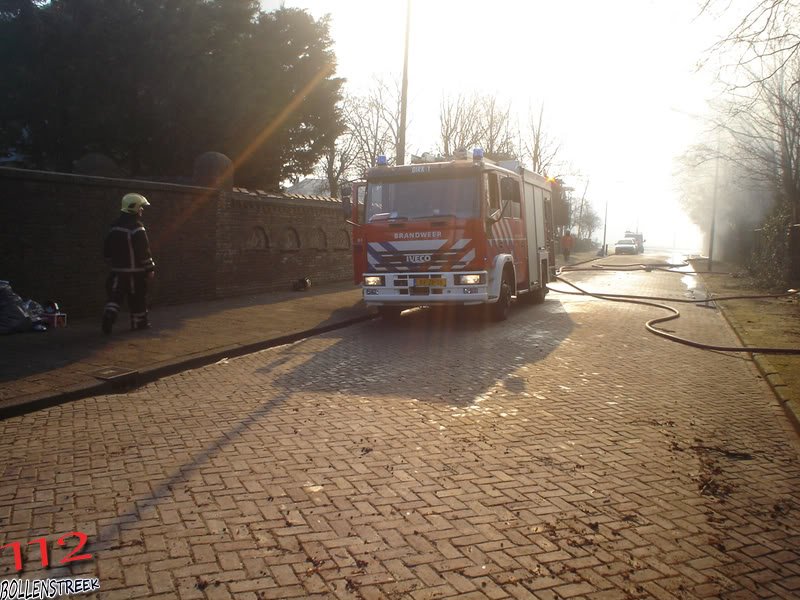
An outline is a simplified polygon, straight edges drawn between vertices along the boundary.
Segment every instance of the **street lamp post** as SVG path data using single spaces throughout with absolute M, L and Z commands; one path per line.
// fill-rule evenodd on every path
M 403 165 L 405 161 L 406 125 L 407 101 L 408 79 L 408 59 L 409 39 L 411 0 L 407 0 L 407 12 L 405 36 L 404 62 L 401 95 L 400 120 L 396 153 L 396 164 Z
M 715 232 L 716 211 L 718 180 L 719 164 L 719 142 L 718 140 L 717 149 L 717 155 L 715 171 L 714 187 L 712 205 L 712 213 L 710 231 L 709 249 L 708 268 L 709 272 L 713 271 L 713 252 Z
M 586 183 L 584 190 L 579 207 L 579 211 L 577 223 L 576 222 L 577 228 L 577 238 L 580 239 L 580 235 L 582 226 L 582 217 L 584 206 L 586 194 L 588 190 L 589 181 L 588 177 Z

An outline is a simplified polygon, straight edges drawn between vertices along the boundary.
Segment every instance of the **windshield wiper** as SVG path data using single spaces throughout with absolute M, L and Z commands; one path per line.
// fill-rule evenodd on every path
M 450 213 L 446 213 L 444 214 L 437 214 L 422 216 L 417 216 L 413 217 L 413 220 L 432 219 L 440 219 L 457 218 L 457 215 Z
M 376 213 L 370 217 L 368 222 L 372 223 L 378 221 L 387 221 L 408 220 L 408 217 L 404 216 L 394 216 L 390 213 Z

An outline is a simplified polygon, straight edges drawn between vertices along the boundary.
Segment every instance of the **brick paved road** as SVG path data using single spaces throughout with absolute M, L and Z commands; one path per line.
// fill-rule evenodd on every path
M 800 466 L 797 439 L 767 388 L 744 358 L 679 346 L 646 333 L 642 322 L 662 313 L 652 308 L 551 294 L 544 306 L 519 306 L 505 324 L 484 323 L 470 315 L 406 314 L 397 326 L 377 321 L 169 378 L 125 395 L 87 399 L 0 423 L 0 543 L 81 530 L 91 535 L 96 559 L 71 571 L 101 578 L 101 598 L 504 598 L 797 598 L 800 594 Z M 572 274 L 591 288 L 679 294 L 686 292 L 677 276 L 659 273 Z M 688 306 L 668 329 L 715 343 L 737 343 L 715 310 Z M 32 545 L 25 577 L 43 576 Z M 12 575 L 10 555 L 0 553 L 1 575 Z

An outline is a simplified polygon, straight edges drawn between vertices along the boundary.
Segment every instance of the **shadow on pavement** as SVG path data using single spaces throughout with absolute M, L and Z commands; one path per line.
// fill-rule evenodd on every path
M 407 311 L 397 322 L 376 319 L 332 346 L 310 356 L 298 367 L 279 376 L 275 383 L 278 388 L 287 390 L 300 389 L 321 392 L 345 392 L 372 398 L 383 396 L 409 398 L 427 402 L 441 402 L 465 407 L 500 382 L 507 390 L 520 391 L 525 387 L 519 370 L 524 366 L 531 367 L 551 353 L 571 332 L 573 323 L 559 301 L 550 296 L 544 304 L 532 306 L 516 303 L 507 322 L 497 323 L 485 318 L 480 310 L 458 310 L 428 309 Z M 289 351 L 307 354 L 302 344 Z M 331 370 L 330 364 L 339 364 L 338 369 Z
M 317 287 L 307 292 L 280 292 L 224 299 L 193 304 L 157 307 L 151 312 L 152 330 L 134 332 L 129 330 L 127 309 L 123 307 L 112 335 L 107 337 L 100 332 L 100 316 L 72 321 L 67 328 L 0 336 L 0 355 L 5 357 L 0 366 L 0 384 L 65 368 L 84 362 L 82 372 L 97 370 L 108 365 L 124 365 L 139 369 L 154 363 L 217 348 L 258 342 L 309 329 L 324 328 L 367 311 L 360 299 L 344 304 L 338 294 L 351 291 L 352 285 L 335 284 Z
M 574 324 L 559 301 L 550 297 L 544 305 L 532 306 L 516 304 L 508 321 L 495 324 L 477 311 L 423 310 L 408 311 L 398 322 L 374 320 L 320 350 L 314 347 L 315 340 L 331 341 L 330 337 L 313 338 L 283 348 L 279 354 L 264 355 L 265 365 L 256 372 L 273 378 L 275 395 L 244 416 L 222 435 L 211 441 L 155 486 L 151 494 L 133 501 L 125 511 L 103 527 L 94 551 L 118 548 L 121 530 L 145 518 L 163 502 L 171 499 L 176 486 L 187 481 L 218 454 L 237 442 L 253 427 L 295 394 L 309 391 L 358 395 L 414 398 L 426 402 L 439 402 L 460 406 L 470 406 L 482 395 L 500 383 L 508 390 L 521 393 L 525 387 L 523 372 L 550 354 L 572 331 Z M 428 366 L 420 372 L 420 362 Z M 288 365 L 299 362 L 294 369 Z M 479 347 L 479 352 L 467 350 Z
M 100 321 L 98 317 L 90 328 L 86 320 L 66 328 L 43 332 L 26 332 L 0 336 L 0 354 L 5 358 L 0 365 L 0 382 L 11 381 L 32 375 L 64 367 L 91 356 L 104 355 L 107 348 L 113 345 L 116 340 L 105 336 L 100 332 Z

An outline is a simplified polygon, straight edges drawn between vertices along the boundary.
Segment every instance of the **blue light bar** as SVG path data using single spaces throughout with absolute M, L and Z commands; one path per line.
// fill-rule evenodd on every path
M 376 165 L 379 166 L 386 166 L 387 164 L 387 159 L 385 155 L 378 155 L 376 161 Z
M 482 160 L 484 157 L 484 152 L 482 148 L 474 148 L 473 151 L 473 160 L 478 161 L 478 160 Z

